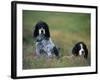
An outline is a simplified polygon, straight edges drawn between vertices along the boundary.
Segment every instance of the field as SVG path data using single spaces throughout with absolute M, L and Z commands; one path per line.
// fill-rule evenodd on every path
M 36 11 L 23 10 L 23 69 L 28 69 L 45 68 L 50 68 L 67 67 L 73 67 L 86 66 L 90 66 L 91 64 L 91 57 L 90 47 L 91 49 L 90 40 L 90 28 L 90 14 L 82 13 L 70 13 L 58 12 L 54 12 Z M 32 37 L 33 30 L 36 23 L 40 20 L 46 22 L 48 24 L 51 36 L 51 38 L 55 45 L 58 45 L 56 46 L 60 47 L 60 59 L 58 60 L 55 58 L 48 60 L 42 56 L 41 58 L 37 59 L 35 57 L 35 39 L 33 38 Z M 88 58 L 87 60 L 82 57 L 76 57 L 72 56 L 72 52 L 71 52 L 74 45 L 79 41 L 83 41 L 87 46 L 89 53 Z

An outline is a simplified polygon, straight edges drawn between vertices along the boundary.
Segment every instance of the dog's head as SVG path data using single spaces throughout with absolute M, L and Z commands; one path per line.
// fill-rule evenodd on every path
M 39 22 L 35 25 L 34 34 L 33 32 L 33 37 L 35 37 L 35 38 L 40 35 L 43 35 L 47 38 L 51 37 L 50 36 L 50 34 L 48 26 L 45 22 L 41 21 Z
M 88 51 L 88 50 L 84 42 L 77 42 L 79 43 L 75 44 L 74 49 L 73 47 L 72 53 L 76 55 L 81 55 L 79 56 L 84 55 L 84 57 L 87 57 Z

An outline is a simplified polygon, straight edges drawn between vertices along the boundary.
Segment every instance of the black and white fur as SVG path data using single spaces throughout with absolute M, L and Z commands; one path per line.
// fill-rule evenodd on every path
M 41 21 L 39 22 L 35 25 L 35 28 L 33 32 L 33 36 L 36 40 L 36 54 L 37 56 L 41 56 L 41 54 L 46 53 L 47 57 L 52 57 L 54 54 L 58 59 L 59 57 L 59 50 L 58 49 L 52 41 L 50 35 L 49 29 L 47 24 L 45 22 Z
M 76 44 L 75 45 L 72 50 L 72 54 L 76 56 L 82 56 L 83 54 L 84 58 L 86 58 L 87 60 L 88 54 L 88 50 L 86 44 L 83 42 L 79 42 Z

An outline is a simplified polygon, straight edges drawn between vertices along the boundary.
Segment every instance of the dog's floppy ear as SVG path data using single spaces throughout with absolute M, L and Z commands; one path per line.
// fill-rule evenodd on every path
M 77 56 L 78 54 L 78 46 L 77 45 L 79 44 L 75 44 L 75 45 L 72 50 L 72 54 Z
M 36 38 L 38 36 L 39 32 L 38 31 L 38 27 L 35 26 L 35 28 L 33 28 L 33 35 L 32 33 L 33 38 Z
M 46 23 L 44 23 L 45 27 L 45 37 L 50 38 L 50 34 L 48 26 Z
M 86 58 L 87 60 L 88 54 L 88 49 L 85 43 L 84 45 L 85 53 L 84 58 Z

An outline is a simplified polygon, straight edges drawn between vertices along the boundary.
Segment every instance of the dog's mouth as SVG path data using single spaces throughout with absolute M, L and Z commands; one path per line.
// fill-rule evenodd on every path
M 43 34 L 39 34 L 39 36 L 37 36 L 36 41 L 39 42 L 40 42 L 45 39 L 45 35 Z

